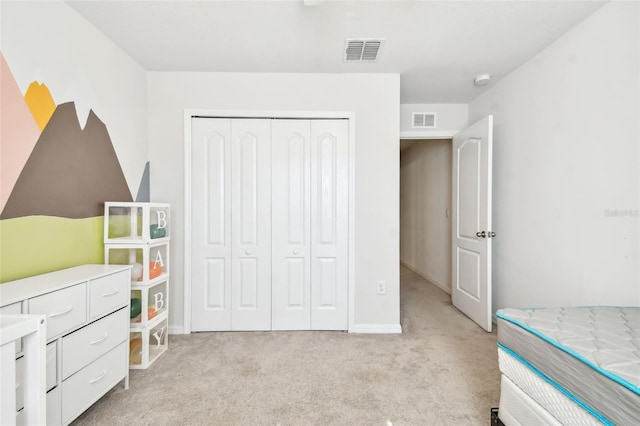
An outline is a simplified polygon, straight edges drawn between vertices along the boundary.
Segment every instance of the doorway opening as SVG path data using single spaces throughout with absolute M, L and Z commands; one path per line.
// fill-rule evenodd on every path
M 411 270 L 448 294 L 451 295 L 451 256 L 452 160 L 452 139 L 401 139 L 400 144 L 400 257 L 401 265 Z
M 491 243 L 496 234 L 492 229 L 491 213 L 493 116 L 487 116 L 454 135 L 451 141 L 401 143 L 405 152 L 401 157 L 400 178 L 401 224 L 401 261 L 444 290 L 450 292 L 452 304 L 489 333 L 492 328 Z M 424 152 L 440 152 L 442 160 L 429 163 L 428 159 L 439 158 L 436 154 L 420 155 Z M 449 252 L 446 247 L 447 243 L 451 244 Z M 450 253 L 449 258 L 442 254 Z M 449 170 L 444 164 L 450 164 Z M 431 249 L 439 246 L 439 250 Z

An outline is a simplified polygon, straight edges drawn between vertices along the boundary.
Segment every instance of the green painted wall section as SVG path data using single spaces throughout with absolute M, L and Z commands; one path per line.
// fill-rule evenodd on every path
M 73 219 L 49 216 L 28 216 L 0 221 L 0 283 L 89 263 L 104 264 L 103 226 L 104 220 L 103 216 L 80 219 Z

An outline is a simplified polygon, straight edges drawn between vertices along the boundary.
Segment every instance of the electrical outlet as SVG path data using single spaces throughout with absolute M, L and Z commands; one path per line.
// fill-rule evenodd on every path
M 381 280 L 380 280 L 376 282 L 377 286 L 377 294 L 382 295 L 386 294 L 386 285 L 385 281 Z

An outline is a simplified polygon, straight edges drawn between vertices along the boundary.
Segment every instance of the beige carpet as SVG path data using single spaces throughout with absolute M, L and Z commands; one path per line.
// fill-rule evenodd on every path
M 365 335 L 340 332 L 270 332 L 202 333 L 169 337 L 170 349 L 147 370 L 132 370 L 130 388 L 127 392 L 120 384 L 80 417 L 74 424 L 81 425 L 372 425 L 488 425 L 490 420 L 490 408 L 497 406 L 499 394 L 499 373 L 497 365 L 496 334 L 485 332 L 452 307 L 449 296 L 407 269 L 401 268 L 401 335 Z

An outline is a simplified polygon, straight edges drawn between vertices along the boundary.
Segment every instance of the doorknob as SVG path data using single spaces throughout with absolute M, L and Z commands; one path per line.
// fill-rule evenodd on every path
M 492 238 L 496 236 L 496 233 L 492 231 L 490 233 L 489 231 L 487 237 L 490 238 Z
M 293 253 L 295 255 L 299 254 L 298 253 L 298 250 L 294 250 Z
M 486 236 L 486 235 L 485 231 L 481 231 L 483 232 L 478 232 L 477 231 L 476 236 L 480 238 L 485 238 Z
M 251 253 L 251 251 L 250 250 L 246 250 L 245 253 L 246 255 L 250 255 Z

